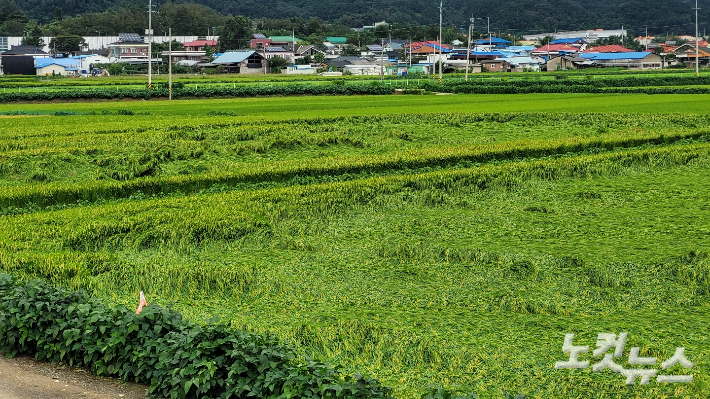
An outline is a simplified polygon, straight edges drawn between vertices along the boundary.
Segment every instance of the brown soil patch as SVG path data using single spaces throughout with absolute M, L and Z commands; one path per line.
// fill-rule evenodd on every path
M 31 358 L 23 357 L 8 359 L 0 354 L 0 399 L 58 399 L 101 398 L 145 399 L 148 386 L 132 383 L 124 383 L 117 379 L 96 377 L 85 370 L 61 365 L 54 365 L 42 362 L 38 362 Z

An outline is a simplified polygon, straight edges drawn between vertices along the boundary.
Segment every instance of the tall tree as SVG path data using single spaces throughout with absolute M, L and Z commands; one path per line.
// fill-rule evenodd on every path
M 219 48 L 221 52 L 243 48 L 247 47 L 247 43 L 251 37 L 253 29 L 253 25 L 252 20 L 244 16 L 228 17 L 223 26 L 220 27 Z
M 43 37 L 42 39 L 43 32 L 40 26 L 34 20 L 27 23 L 25 27 L 25 33 L 23 36 L 21 43 L 22 45 L 26 45 L 38 47 L 42 47 L 45 45 Z
M 280 73 L 281 69 L 289 65 L 290 61 L 282 57 L 278 56 L 273 56 L 275 57 L 270 58 L 268 62 L 268 63 L 271 73 Z
M 0 0 L 0 36 L 19 36 L 23 35 L 25 25 L 28 21 L 27 15 L 22 11 L 13 0 Z
M 49 46 L 54 54 L 62 54 L 66 56 L 70 55 L 82 50 L 82 48 L 86 47 L 86 43 L 84 38 L 80 36 L 74 35 L 66 35 L 62 36 L 57 36 L 53 38 L 50 42 Z
M 63 14 L 62 9 L 58 6 L 57 5 L 54 9 L 54 15 L 53 20 L 56 21 L 62 21 L 63 19 Z

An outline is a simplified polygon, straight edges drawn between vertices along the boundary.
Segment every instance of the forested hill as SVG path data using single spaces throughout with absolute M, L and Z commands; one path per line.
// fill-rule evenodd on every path
M 626 27 L 636 34 L 642 33 L 644 26 L 649 26 L 649 33 L 658 34 L 673 33 L 677 34 L 692 33 L 694 29 L 694 1 L 690 0 L 522 0 L 510 1 L 488 0 L 444 0 L 444 23 L 448 26 L 464 27 L 471 16 L 490 17 L 492 31 L 506 31 L 510 33 L 531 33 L 561 30 Z M 244 0 L 240 1 L 222 0 L 196 0 L 195 2 L 209 7 L 221 14 L 245 15 L 254 18 L 299 18 L 305 20 L 314 17 L 352 27 L 366 25 L 382 20 L 393 23 L 415 23 L 425 25 L 438 24 L 438 0 Z M 148 0 L 95 0 L 91 1 L 69 0 L 14 0 L 29 18 L 45 23 L 55 18 L 55 10 L 58 6 L 64 17 L 90 12 L 101 12 L 111 8 L 133 6 L 147 9 Z M 710 0 L 701 0 L 701 31 L 710 21 Z M 153 5 L 164 6 L 165 0 L 154 0 Z M 136 9 L 136 19 L 144 18 L 145 14 Z

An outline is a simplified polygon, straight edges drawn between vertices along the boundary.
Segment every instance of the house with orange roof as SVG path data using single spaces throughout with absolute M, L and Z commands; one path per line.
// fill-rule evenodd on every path
M 421 42 L 415 42 L 410 44 L 409 48 L 409 52 L 414 55 L 424 55 L 437 54 L 440 52 L 446 53 L 450 53 L 451 49 L 446 45 L 442 45 L 437 41 L 423 41 Z
M 675 51 L 676 59 L 683 62 L 687 64 L 695 65 L 695 61 L 696 53 L 695 44 L 686 43 L 686 44 L 679 46 Z M 710 65 L 710 48 L 706 47 L 698 47 L 698 57 L 699 65 Z

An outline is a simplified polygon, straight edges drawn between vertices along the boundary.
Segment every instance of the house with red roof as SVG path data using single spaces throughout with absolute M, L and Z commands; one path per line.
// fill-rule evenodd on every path
M 614 53 L 633 52 L 634 50 L 627 48 L 623 46 L 613 44 L 615 45 L 603 45 L 591 47 L 582 52 L 609 53 Z
M 216 49 L 219 43 L 215 40 L 193 40 L 195 41 L 187 42 L 183 43 L 185 51 L 199 51 L 203 52 L 206 50 L 205 47 L 208 46 Z

